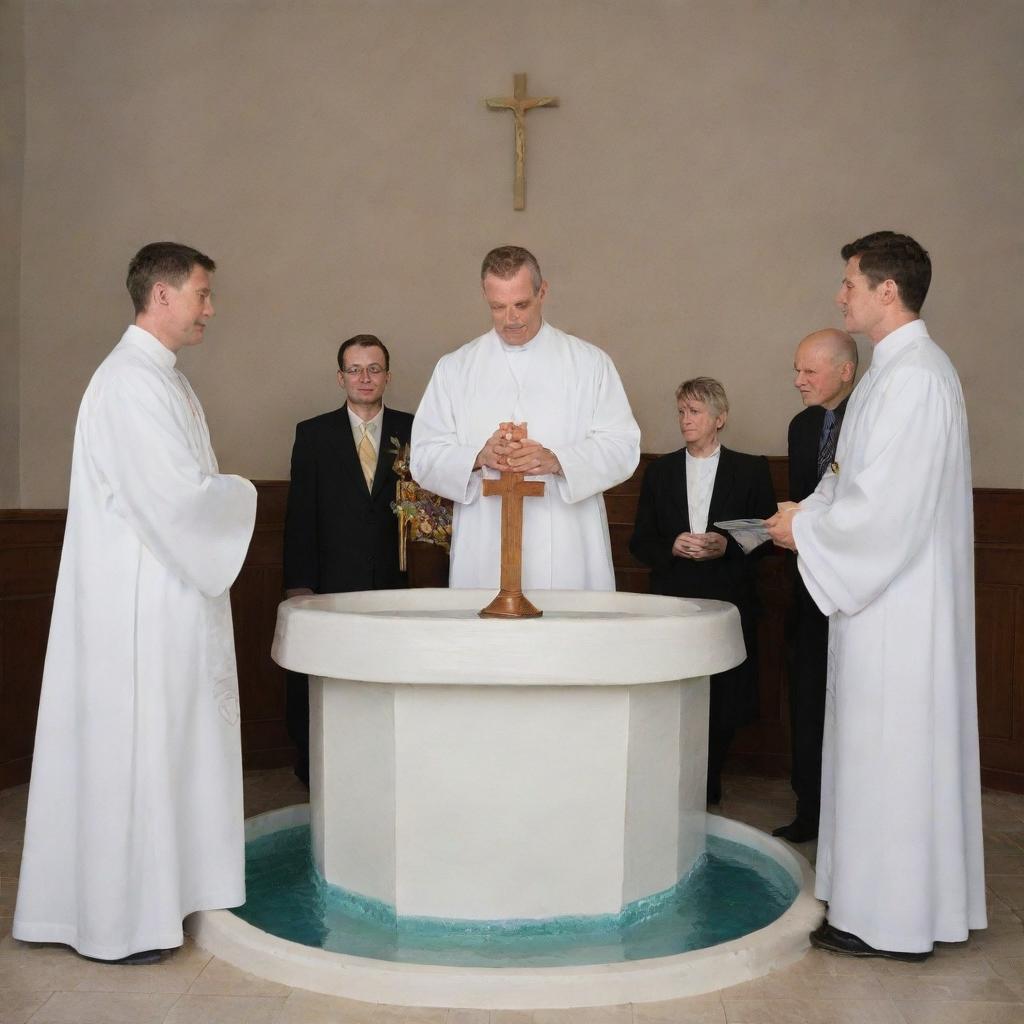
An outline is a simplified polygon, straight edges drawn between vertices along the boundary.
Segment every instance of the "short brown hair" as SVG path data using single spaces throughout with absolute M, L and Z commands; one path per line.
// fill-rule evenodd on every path
M 510 280 L 524 265 L 529 267 L 534 294 L 540 290 L 543 280 L 539 264 L 534 255 L 524 248 L 512 245 L 504 245 L 491 250 L 484 259 L 481 268 L 481 282 L 489 275 L 504 280 Z
M 886 280 L 893 280 L 897 285 L 900 299 L 907 310 L 916 314 L 920 312 L 929 289 L 932 272 L 930 258 L 926 250 L 910 236 L 887 230 L 872 233 L 844 246 L 841 251 L 842 258 L 847 261 L 855 256 L 859 256 L 859 270 L 869 280 L 872 290 Z
M 721 415 L 728 415 L 729 405 L 725 390 L 722 384 L 715 379 L 707 377 L 700 377 L 682 382 L 676 390 L 676 400 L 684 399 L 700 401 L 710 407 L 716 416 Z
M 378 337 L 368 334 L 359 334 L 348 339 L 341 344 L 339 348 L 337 358 L 339 370 L 344 370 L 344 354 L 350 347 L 379 347 L 384 353 L 385 370 L 389 371 L 389 362 L 390 358 L 388 349 Z
M 194 266 L 199 265 L 212 274 L 217 268 L 212 258 L 189 246 L 174 242 L 149 243 L 136 253 L 129 265 L 126 283 L 136 314 L 144 312 L 147 307 L 152 287 L 159 281 L 163 281 L 175 288 L 180 288 L 190 276 Z

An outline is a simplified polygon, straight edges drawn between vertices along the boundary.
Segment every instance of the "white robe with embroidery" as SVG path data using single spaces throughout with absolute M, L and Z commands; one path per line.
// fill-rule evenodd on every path
M 976 705 L 972 494 L 968 432 L 962 390 L 954 368 L 919 319 L 892 332 L 876 346 L 871 367 L 850 398 L 836 457 L 839 474 L 829 472 L 793 519 L 800 574 L 821 611 L 830 616 L 827 695 L 816 894 L 829 903 L 829 923 L 877 948 L 913 952 L 929 951 L 935 941 L 961 941 L 986 923 Z
M 175 356 L 150 334 L 133 325 L 93 376 L 82 401 L 76 428 L 68 516 L 42 684 L 22 867 L 12 934 L 22 940 L 67 943 L 86 955 L 113 960 L 141 950 L 176 947 L 182 943 L 182 917 L 195 910 L 229 907 L 244 903 L 244 859 L 238 694 L 228 589 L 242 565 L 254 524 L 256 497 L 252 484 L 237 476 L 219 475 L 201 406 L 184 377 L 174 369 Z
M 545 324 L 530 343 L 520 385 L 509 364 L 521 354 L 506 352 L 499 336 L 493 330 L 439 360 L 413 421 L 411 472 L 417 483 L 456 502 L 450 572 L 451 586 L 497 588 L 500 574 L 500 497 L 482 497 L 482 478 L 500 476 L 496 471 L 472 470 L 477 454 L 502 421 L 527 422 L 528 435 L 555 453 L 563 474 L 538 476 L 546 485 L 544 497 L 524 497 L 522 588 L 614 590 L 615 584 L 603 491 L 627 479 L 638 465 L 640 433 L 614 365 L 603 350 Z

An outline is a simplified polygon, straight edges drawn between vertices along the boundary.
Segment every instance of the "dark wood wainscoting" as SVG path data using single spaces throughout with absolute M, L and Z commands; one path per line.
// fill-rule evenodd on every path
M 1024 490 L 975 490 L 975 569 L 979 723 L 983 784 L 1024 793 Z
M 761 718 L 739 732 L 733 742 L 727 768 L 765 775 L 788 775 L 790 762 L 788 708 L 786 701 L 785 621 L 791 601 L 791 559 L 780 549 L 774 548 L 757 563 L 757 580 L 760 614 L 758 631 L 759 677 Z M 606 498 L 618 590 L 637 592 L 648 592 L 648 569 L 630 555 L 627 544 L 632 533 L 641 480 L 647 465 L 657 455 L 645 454 L 632 478 L 606 493 Z M 788 496 L 788 460 L 784 457 L 768 457 L 776 494 L 781 501 Z
M 983 783 L 996 788 L 1024 791 L 1024 490 L 975 490 L 978 687 Z M 17 511 L 0 512 L 0 789 L 26 781 L 29 775 L 41 673 L 64 527 L 64 511 Z M 290 763 L 292 753 L 284 727 L 284 675 L 270 658 L 270 647 L 282 588 L 281 545 L 287 482 L 257 482 L 259 500 L 255 533 L 241 573 L 231 592 L 243 713 L 242 736 L 245 767 L 271 767 Z M 784 625 L 789 603 L 791 563 L 782 552 L 774 552 L 759 561 L 761 720 L 737 735 L 731 766 L 764 774 L 788 774 L 788 712 L 786 701 Z M 607 503 L 618 586 L 621 590 L 645 592 L 648 572 L 628 555 L 628 542 L 643 469 L 653 456 L 645 456 L 634 478 L 608 492 Z M 410 578 L 416 586 L 445 586 L 447 561 L 435 546 L 410 545 Z M 778 496 L 786 497 L 786 458 L 769 459 Z
M 285 726 L 285 673 L 270 657 L 278 606 L 283 597 L 282 541 L 288 483 L 276 482 L 256 482 L 258 497 L 256 527 L 243 567 L 231 591 L 232 616 L 234 625 L 242 718 L 242 750 L 245 768 L 270 768 L 292 763 L 294 753 Z
M 26 781 L 29 777 L 42 670 L 65 524 L 65 512 L 61 511 L 0 512 L 0 789 Z
M 42 672 L 66 516 L 65 510 L 19 511 L 0 511 L 0 789 L 28 781 Z M 272 767 L 291 763 L 293 753 L 284 725 L 284 672 L 270 659 L 270 646 L 282 591 L 281 549 L 287 482 L 258 483 L 257 525 L 243 567 L 231 593 L 242 708 L 242 746 L 246 768 Z

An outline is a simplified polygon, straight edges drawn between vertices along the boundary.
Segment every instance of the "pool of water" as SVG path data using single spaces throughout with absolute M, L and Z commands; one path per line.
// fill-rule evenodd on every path
M 322 881 L 312 860 L 309 826 L 282 829 L 246 843 L 247 903 L 232 912 L 252 925 L 281 938 L 324 950 L 387 961 L 455 966 L 504 967 L 549 967 L 623 962 L 673 955 L 722 943 L 764 927 L 783 914 L 799 891 L 791 876 L 773 860 L 741 844 L 709 835 L 707 850 L 685 879 L 666 894 L 630 906 L 622 915 L 529 921 L 470 922 L 423 918 L 396 918 L 389 906 L 359 897 Z

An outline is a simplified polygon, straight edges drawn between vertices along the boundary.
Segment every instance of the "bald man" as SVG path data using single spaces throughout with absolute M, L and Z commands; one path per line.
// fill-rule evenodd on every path
M 792 764 L 791 783 L 797 798 L 797 814 L 793 822 L 775 829 L 773 834 L 796 844 L 817 838 L 820 800 L 822 745 L 825 707 L 828 619 L 818 609 L 796 572 L 793 615 L 791 623 L 789 689 Z M 848 333 L 833 328 L 815 331 L 799 342 L 794 361 L 794 383 L 806 407 L 790 423 L 788 439 L 790 501 L 799 502 L 812 492 L 833 460 L 848 398 L 853 389 L 858 361 L 856 342 Z

